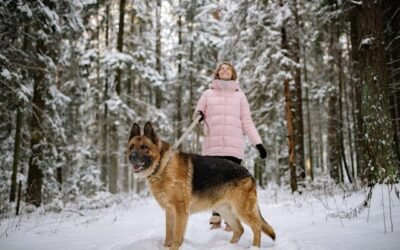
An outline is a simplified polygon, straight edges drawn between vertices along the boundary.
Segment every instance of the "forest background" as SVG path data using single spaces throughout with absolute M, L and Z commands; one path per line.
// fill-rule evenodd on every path
M 153 122 L 161 138 L 173 144 L 191 122 L 195 105 L 202 92 L 207 89 L 217 64 L 226 61 L 233 63 L 238 71 L 240 84 L 250 103 L 253 117 L 268 153 L 266 161 L 259 159 L 255 149 L 248 145 L 244 164 L 254 175 L 260 187 L 275 183 L 297 193 L 334 186 L 349 190 L 371 187 L 378 183 L 392 184 L 398 182 L 400 163 L 400 0 L 258 0 L 253 1 L 227 0 L 37 0 L 3 0 L 0 4 L 0 215 L 5 215 L 20 208 L 44 206 L 61 210 L 64 204 L 82 199 L 93 199 L 100 194 L 137 193 L 148 194 L 143 181 L 135 178 L 124 156 L 128 133 L 133 122 Z M 181 144 L 181 150 L 200 154 L 202 135 L 199 127 Z

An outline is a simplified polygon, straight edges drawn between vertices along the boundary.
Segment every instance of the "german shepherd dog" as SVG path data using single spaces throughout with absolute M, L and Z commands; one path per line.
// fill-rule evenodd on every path
M 147 122 L 144 128 L 144 132 L 142 136 L 137 122 L 132 125 L 127 148 L 127 156 L 135 174 L 146 179 L 151 192 L 161 207 L 165 210 L 166 222 L 166 235 L 164 246 L 173 250 L 177 250 L 182 244 L 189 214 L 207 210 L 213 210 L 219 213 L 222 217 L 233 229 L 233 235 L 229 243 L 237 243 L 244 231 L 241 221 L 248 224 L 253 232 L 253 247 L 260 248 L 261 230 L 275 240 L 275 233 L 272 227 L 263 219 L 258 206 L 255 180 L 245 168 L 231 161 L 211 156 L 204 156 L 174 151 L 169 144 L 159 139 L 155 132 L 151 123 Z

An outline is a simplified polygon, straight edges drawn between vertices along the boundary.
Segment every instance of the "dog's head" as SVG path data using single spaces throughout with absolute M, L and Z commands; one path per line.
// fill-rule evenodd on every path
M 144 134 L 141 136 L 139 124 L 135 123 L 133 124 L 130 133 L 127 149 L 127 157 L 132 167 L 135 174 L 140 177 L 146 177 L 150 175 L 155 172 L 161 158 L 161 152 L 160 150 L 162 142 L 159 139 L 154 131 L 151 122 L 146 122 L 144 129 Z

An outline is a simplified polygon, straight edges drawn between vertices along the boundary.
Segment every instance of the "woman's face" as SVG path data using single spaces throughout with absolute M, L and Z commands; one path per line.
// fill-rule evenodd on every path
M 222 80 L 231 80 L 232 78 L 232 71 L 230 66 L 228 65 L 223 64 L 220 68 L 218 72 L 219 78 Z

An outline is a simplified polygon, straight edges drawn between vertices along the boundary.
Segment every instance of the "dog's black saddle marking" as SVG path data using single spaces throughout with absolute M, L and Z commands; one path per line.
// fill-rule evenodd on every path
M 207 189 L 218 186 L 218 185 L 252 176 L 248 170 L 242 166 L 229 160 L 211 156 L 202 156 L 194 154 L 191 154 L 192 161 L 194 170 L 193 175 L 192 184 L 193 192 L 200 192 Z

